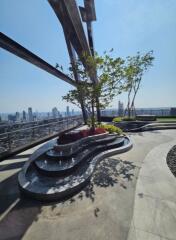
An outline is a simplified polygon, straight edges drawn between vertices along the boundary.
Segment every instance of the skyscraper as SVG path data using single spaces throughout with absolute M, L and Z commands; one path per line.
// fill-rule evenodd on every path
M 22 120 L 25 121 L 27 120 L 26 115 L 26 113 L 23 109 L 22 116 Z
M 32 108 L 30 106 L 28 109 L 28 119 L 29 121 L 33 121 L 33 117 Z
M 18 112 L 17 111 L 15 115 L 16 118 L 16 122 L 19 122 L 20 120 L 20 113 Z
M 57 118 L 59 114 L 58 115 L 58 110 L 55 106 L 52 110 L 52 116 L 53 118 Z
M 70 114 L 69 110 L 69 106 L 67 106 L 66 109 L 66 116 L 69 116 Z

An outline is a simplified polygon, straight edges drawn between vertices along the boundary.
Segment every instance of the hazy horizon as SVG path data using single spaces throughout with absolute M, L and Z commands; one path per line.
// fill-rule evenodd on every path
M 170 106 L 172 107 L 150 107 L 152 108 L 148 107 L 137 107 L 136 110 L 143 109 L 147 109 L 145 110 L 149 109 L 153 110 L 162 109 L 160 110 L 164 109 L 162 110 L 167 109 L 169 109 L 175 106 Z M 22 113 L 23 110 L 27 112 L 26 113 L 28 112 L 27 109 L 25 109 L 18 111 L 4 112 L 0 112 L 0 115 L 7 114 L 15 114 L 17 112 Z M 33 113 L 40 113 L 47 114 L 48 112 L 51 113 L 51 110 L 46 111 L 42 111 L 36 110 L 32 108 Z M 107 108 L 101 111 L 108 110 L 106 111 L 111 110 L 109 111 L 113 110 L 117 110 L 118 108 L 119 107 L 115 108 Z M 77 112 L 81 112 L 81 109 L 77 108 L 78 109 L 74 109 L 75 113 Z M 61 113 L 65 113 L 67 111 L 59 111 L 59 109 L 57 110 Z M 71 112 L 73 108 L 70 108 L 70 112 Z
M 176 0 L 170 0 L 166 1 L 158 0 L 153 1 L 149 0 L 138 1 L 132 0 L 95 0 L 97 21 L 93 23 L 95 50 L 101 55 L 106 50 L 114 48 L 113 57 L 125 57 L 129 55 L 134 55 L 139 51 L 143 53 L 153 50 L 155 58 L 154 65 L 144 76 L 141 88 L 137 97 L 135 105 L 137 108 L 166 107 L 176 107 L 176 83 L 175 79 L 176 73 L 176 20 L 175 16 L 176 8 Z M 63 66 L 66 73 L 69 66 L 69 59 L 61 25 L 52 9 L 47 1 L 37 0 L 24 1 L 6 0 L 0 0 L 0 27 L 2 32 L 16 41 L 54 66 L 57 62 Z M 0 93 L 1 97 L 0 106 L 0 112 L 15 112 L 24 110 L 31 106 L 35 112 L 36 108 L 39 112 L 49 111 L 56 106 L 60 111 L 64 111 L 67 105 L 76 110 L 77 108 L 66 102 L 62 101 L 62 96 L 66 94 L 72 87 L 70 85 L 25 61 L 0 48 Z M 127 96 L 124 93 L 116 97 L 109 108 L 117 108 L 119 99 L 126 105 Z M 83 0 L 77 1 L 83 5 Z

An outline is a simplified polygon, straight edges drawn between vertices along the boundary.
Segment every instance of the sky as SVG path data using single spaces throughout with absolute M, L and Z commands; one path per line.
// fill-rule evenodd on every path
M 176 0 L 95 0 L 97 20 L 93 25 L 95 50 L 101 55 L 106 50 L 114 48 L 113 57 L 123 57 L 135 55 L 139 51 L 143 53 L 153 50 L 155 58 L 154 65 L 143 77 L 141 88 L 136 99 L 136 107 L 176 107 L 176 19 L 175 15 L 176 9 Z M 64 67 L 64 71 L 68 72 L 69 60 L 67 50 L 61 25 L 52 9 L 47 1 L 39 0 L 0 0 L 0 31 L 41 57 L 55 67 L 56 62 L 60 64 Z M 64 111 L 68 104 L 62 100 L 62 96 L 72 89 L 70 85 L 46 72 L 0 48 L 0 112 L 13 112 L 25 110 L 30 107 L 38 111 L 49 111 L 56 106 L 60 111 Z M 126 104 L 127 97 L 126 94 L 121 94 L 115 98 L 111 105 L 112 108 L 117 108 L 119 99 Z M 79 5 L 83 5 L 83 0 L 78 0 Z

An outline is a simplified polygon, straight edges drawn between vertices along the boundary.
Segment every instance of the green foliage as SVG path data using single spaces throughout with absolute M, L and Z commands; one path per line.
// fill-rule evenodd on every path
M 126 60 L 124 71 L 124 76 L 126 80 L 123 88 L 127 93 L 128 91 L 128 101 L 127 105 L 128 117 L 131 117 L 132 111 L 135 111 L 134 103 L 139 89 L 140 89 L 141 82 L 143 74 L 148 70 L 148 68 L 152 66 L 153 64 L 154 57 L 153 56 L 153 51 L 149 51 L 148 53 L 142 55 L 139 51 L 136 56 L 128 56 Z
M 121 117 L 117 117 L 113 119 L 112 122 L 117 123 L 124 121 L 135 121 L 136 120 L 135 117 L 122 117 L 124 118 Z
M 96 53 L 94 57 L 92 57 L 83 52 L 81 60 L 77 60 L 75 66 L 70 67 L 70 71 L 72 76 L 75 69 L 80 78 L 79 85 L 78 83 L 76 89 L 70 90 L 67 95 L 63 96 L 63 100 L 65 100 L 79 107 L 83 104 L 91 120 L 90 124 L 94 129 L 95 125 L 96 117 L 95 111 L 98 104 L 97 99 L 99 99 L 99 108 L 104 109 L 109 106 L 115 96 L 122 93 L 124 91 L 128 93 L 128 105 L 127 103 L 128 118 L 136 114 L 132 114 L 132 111 L 135 110 L 134 105 L 135 99 L 141 84 L 142 77 L 149 67 L 151 67 L 154 59 L 153 54 L 153 50 L 143 55 L 138 52 L 136 56 L 129 56 L 125 59 L 119 58 L 121 57 L 114 58 L 111 56 L 112 48 L 109 53 L 105 51 L 103 56 L 98 56 Z M 86 70 L 81 61 L 85 61 L 84 62 L 86 66 Z M 120 119 L 116 119 L 114 122 L 120 122 Z M 125 121 L 129 121 L 132 119 L 125 119 Z
M 113 58 L 105 52 L 103 56 L 98 56 L 97 54 L 93 57 L 83 53 L 83 58 L 89 68 L 85 69 L 80 60 L 77 61 L 76 66 L 76 70 L 80 77 L 81 81 L 77 84 L 77 88 L 73 90 L 70 90 L 66 96 L 63 96 L 63 100 L 65 100 L 81 108 L 81 98 L 86 109 L 89 116 L 90 116 L 91 122 L 92 127 L 95 127 L 95 109 L 97 106 L 97 99 L 99 99 L 99 105 L 100 109 L 105 109 L 110 104 L 117 93 L 119 94 L 122 92 L 123 84 L 123 68 L 124 60 L 120 58 Z M 74 69 L 70 68 L 70 70 L 72 73 Z
M 137 119 L 134 117 L 123 117 L 122 120 L 125 121 L 135 121 Z
M 113 119 L 112 122 L 113 122 L 117 123 L 122 121 L 122 118 L 121 117 L 117 117 Z
M 87 123 L 87 124 L 90 128 L 92 125 L 92 118 L 88 118 Z M 96 118 L 94 116 L 94 124 L 96 128 L 98 126 L 98 122 L 96 122 Z
M 121 135 L 123 132 L 120 128 L 113 125 L 111 125 L 105 124 L 107 125 L 103 124 L 100 124 L 99 127 L 103 128 L 110 133 L 118 133 L 116 134 Z

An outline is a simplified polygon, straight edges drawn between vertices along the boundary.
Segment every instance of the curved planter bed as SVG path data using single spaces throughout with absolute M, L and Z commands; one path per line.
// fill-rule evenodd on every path
M 96 166 L 103 158 L 107 157 L 130 150 L 132 147 L 132 143 L 128 137 L 120 136 L 113 134 L 104 134 L 104 136 L 100 136 L 96 135 L 79 140 L 79 145 L 83 143 L 83 147 L 79 147 L 79 151 L 74 151 L 74 154 L 69 150 L 68 145 L 61 149 L 67 149 L 62 156 L 60 155 L 58 156 L 54 150 L 51 157 L 48 153 L 53 147 L 56 143 L 56 139 L 47 143 L 37 150 L 30 158 L 25 164 L 18 176 L 19 186 L 21 192 L 35 199 L 43 201 L 61 200 L 69 197 L 81 190 L 84 185 L 89 181 L 94 171 Z M 77 146 L 78 142 L 70 145 L 70 146 Z
M 151 123 L 139 122 L 133 123 L 135 122 L 128 122 L 130 123 L 125 123 L 124 127 L 122 122 L 120 126 L 120 124 L 114 124 L 119 127 L 120 127 L 126 132 L 141 132 L 146 131 L 163 130 L 172 129 L 176 129 L 176 123 Z
M 176 177 L 176 145 L 174 146 L 173 146 L 169 152 L 168 152 L 166 160 L 167 162 L 167 164 L 169 168 L 175 177 Z

